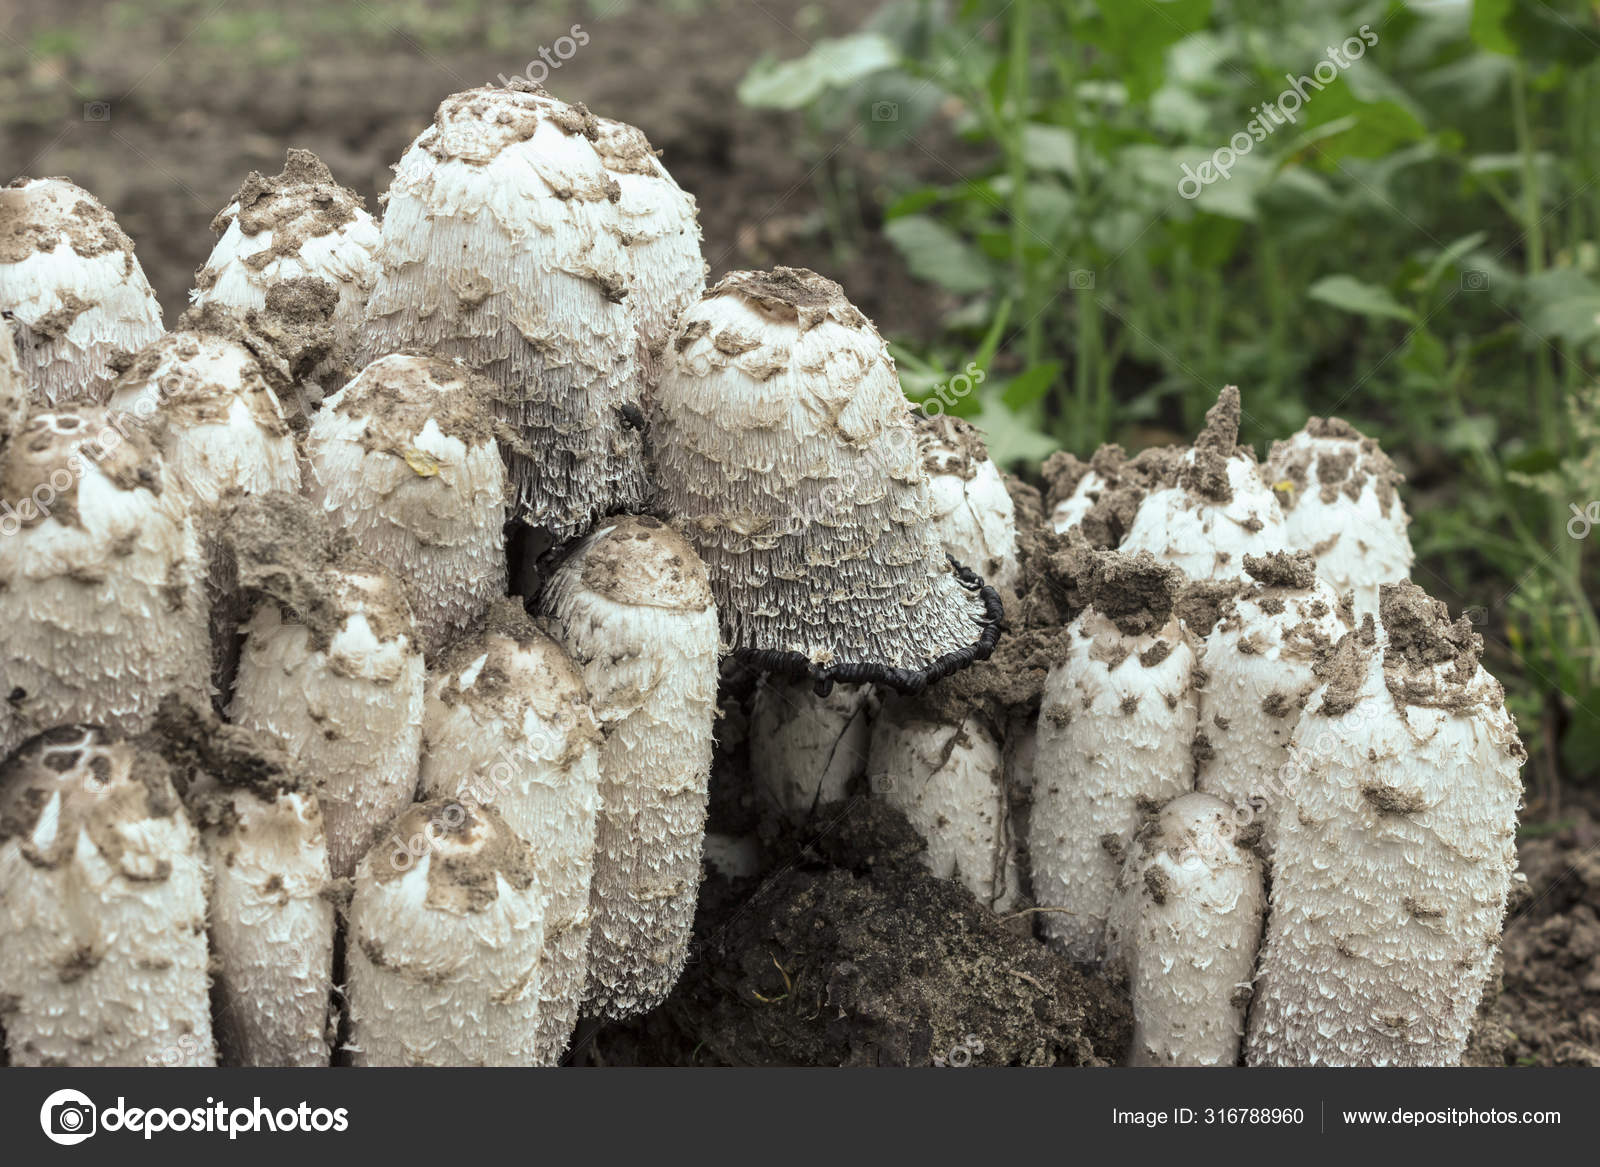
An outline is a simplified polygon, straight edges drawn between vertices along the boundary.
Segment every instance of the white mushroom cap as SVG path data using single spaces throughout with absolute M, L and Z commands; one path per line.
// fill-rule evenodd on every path
M 560 645 L 536 628 L 517 599 L 503 599 L 492 606 L 484 633 L 458 643 L 431 671 L 427 693 L 420 789 L 423 798 L 456 798 L 470 805 L 490 805 L 528 846 L 535 877 L 547 894 L 537 1065 L 556 1065 L 566 1050 L 583 1002 L 587 979 L 591 892 L 600 790 L 601 737 L 582 678 Z
M 932 498 L 910 414 L 884 340 L 834 283 L 806 270 L 780 268 L 771 273 L 739 272 L 725 278 L 685 315 L 670 346 L 655 403 L 652 436 L 663 505 L 678 517 L 707 564 L 729 645 L 764 669 L 810 673 L 819 680 L 874 681 L 914 690 L 989 653 L 998 634 L 999 600 L 950 568 L 931 522 Z
M 1375 442 L 1338 418 L 1311 418 L 1305 427 L 1286 441 L 1275 442 L 1261 473 L 1279 498 L 1285 514 L 1285 544 L 1314 553 L 1320 575 L 1341 592 L 1354 590 L 1356 613 L 1377 612 L 1380 586 L 1407 579 L 1415 556 L 1406 530 L 1410 521 L 1396 488 L 1403 479 Z
M 1199 695 L 1199 725 L 1195 751 L 1198 763 L 1198 789 L 1227 800 L 1243 821 L 1261 823 L 1263 852 L 1270 856 L 1275 836 L 1275 808 L 1283 800 L 1290 743 L 1305 703 L 1319 683 L 1313 665 L 1351 627 L 1348 611 L 1329 583 L 1316 577 L 1310 554 L 1281 552 L 1261 558 L 1246 556 L 1243 566 L 1254 583 L 1225 604 L 1223 617 L 1213 629 L 1192 629 L 1205 638 L 1201 666 L 1207 680 Z
M 144 731 L 168 692 L 203 693 L 208 659 L 207 612 L 199 538 L 185 502 L 154 445 L 135 427 L 122 428 L 102 407 L 86 406 L 34 414 L 0 460 L 0 665 L 0 687 L 10 698 L 0 703 L 0 753 L 50 726 L 83 722 L 126 734 Z
M 1108 963 L 1128 972 L 1134 1011 L 1134 1031 L 1130 1065 L 1233 1066 L 1238 1059 L 1262 922 L 1264 903 L 1262 865 L 1240 836 L 1231 806 L 1208 794 L 1194 793 L 1172 800 L 1136 837 L 1120 875 L 1108 927 Z
M 10 1064 L 72 1066 L 213 1065 L 215 1061 L 207 977 L 206 902 L 208 877 L 197 838 L 160 755 L 143 742 L 117 738 L 97 728 L 60 727 L 33 739 L 0 768 L 0 983 Z
M 1080 525 L 1104 491 L 1111 485 L 1099 472 L 1091 468 L 1085 472 L 1070 495 L 1060 500 L 1052 510 L 1050 518 L 1053 529 L 1060 535 Z
M 595 149 L 596 121 L 582 106 L 568 106 L 543 93 L 487 87 L 449 96 L 398 164 L 383 224 L 383 270 L 371 297 L 358 358 L 364 362 L 410 347 L 459 359 L 497 384 L 500 415 L 518 431 L 523 443 L 510 451 L 518 517 L 559 543 L 582 534 L 603 514 L 640 507 L 645 491 L 635 316 L 630 300 L 630 268 L 617 208 L 619 189 Z
M 796 823 L 806 820 L 817 806 L 846 799 L 853 782 L 865 773 L 869 746 L 869 732 L 875 704 L 872 686 L 836 685 L 827 695 L 817 696 L 810 682 L 781 676 L 764 676 L 752 699 L 748 745 L 752 783 L 764 799 L 783 815 Z
M 933 503 L 932 518 L 945 552 L 998 588 L 1014 588 L 1019 570 L 1015 506 L 998 468 L 990 458 L 979 431 L 969 423 L 947 414 L 934 418 L 920 417 L 917 422 Z
M 597 117 L 596 150 L 621 191 L 618 203 L 620 228 L 627 238 L 634 283 L 632 293 L 640 336 L 647 350 L 657 350 L 666 344 L 679 317 L 703 292 L 708 269 L 701 252 L 701 235 L 695 198 L 681 189 L 663 165 L 643 132 L 630 124 Z
M 1461 1059 L 1499 938 L 1515 861 L 1516 814 L 1522 791 L 1518 771 L 1525 755 L 1499 685 L 1477 662 L 1482 643 L 1464 618 L 1451 625 L 1444 610 L 1412 583 L 1383 587 L 1381 631 L 1369 621 L 1342 639 L 1320 668 L 1324 683 L 1311 697 L 1293 743 L 1301 772 L 1280 812 L 1270 917 L 1247 1045 L 1251 1065 L 1454 1065 Z
M 357 1066 L 527 1066 L 537 1061 L 546 890 L 539 885 L 528 848 L 493 810 L 445 799 L 415 804 L 384 828 L 389 841 L 373 847 L 358 867 L 350 910 L 348 967 L 352 1049 Z
M 273 385 L 284 385 L 277 355 L 232 312 L 218 307 L 189 310 L 172 331 L 142 350 L 111 387 L 109 405 L 114 410 L 150 426 L 169 463 L 201 509 L 214 517 L 223 506 L 242 496 L 300 490 L 301 476 L 294 439 Z
M 159 303 L 134 255 L 133 245 L 106 208 L 89 193 L 64 178 L 22 179 L 0 190 L 0 303 L 23 328 L 21 356 L 35 401 L 43 405 L 103 400 L 112 375 L 106 365 L 116 349 L 137 350 L 162 334 Z
M 596 841 L 586 1011 L 596 1016 L 621 1018 L 656 1007 L 669 993 L 686 959 L 701 871 L 700 857 L 706 817 L 718 672 L 718 622 L 705 567 L 682 535 L 651 517 L 622 517 L 607 521 L 577 546 L 552 576 L 539 604 L 548 626 L 583 673 L 594 711 L 607 733 L 601 754 L 601 806 Z
M 1195 579 L 1236 578 L 1243 573 L 1243 556 L 1282 550 L 1287 544 L 1279 502 L 1261 480 L 1253 454 L 1237 444 L 1240 407 L 1238 389 L 1228 386 L 1208 413 L 1206 428 L 1182 459 L 1176 484 L 1152 492 L 1141 505 L 1120 549 L 1126 552 L 1148 551 Z
M 421 355 L 390 355 L 370 364 L 314 416 L 307 440 L 308 494 L 357 545 L 392 570 L 407 588 L 423 650 L 431 655 L 480 617 L 493 599 L 504 594 L 506 579 L 504 536 L 507 485 L 505 468 L 496 439 L 490 384 L 456 363 Z
M 242 311 L 266 309 L 269 290 L 276 284 L 309 276 L 331 282 L 338 300 L 331 316 L 337 343 L 342 351 L 318 368 L 319 379 L 339 380 L 338 371 L 353 345 L 379 271 L 380 229 L 357 194 L 339 185 L 325 164 L 309 150 L 289 149 L 283 170 L 272 178 L 253 172 L 211 226 L 220 239 L 197 276 L 191 299 L 195 304 L 216 303 Z

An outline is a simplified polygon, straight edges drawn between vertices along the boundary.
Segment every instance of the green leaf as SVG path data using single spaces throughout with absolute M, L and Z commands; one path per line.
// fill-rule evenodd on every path
M 1435 283 L 1449 268 L 1458 264 L 1460 260 L 1483 243 L 1487 238 L 1487 232 L 1478 231 L 1464 236 L 1448 245 L 1437 255 L 1430 265 L 1421 285 L 1424 290 L 1432 288 Z
M 1061 373 L 1062 367 L 1061 362 L 1047 362 L 1027 370 L 1009 381 L 1002 390 L 1001 397 L 1004 404 L 1012 410 L 1024 410 L 1042 400 L 1047 394 Z
M 738 97 L 743 104 L 754 107 L 792 110 L 807 107 L 829 89 L 842 89 L 877 72 L 894 68 L 901 62 L 893 42 L 880 35 L 868 33 L 820 41 L 802 57 L 782 62 L 765 57 L 751 68 L 738 87 Z
M 1361 281 L 1347 274 L 1326 276 L 1312 285 L 1307 294 L 1311 298 L 1350 313 L 1370 318 L 1388 318 L 1411 322 L 1415 321 L 1415 314 L 1400 304 L 1386 288 Z
M 986 290 L 992 285 L 990 265 L 978 251 L 948 228 L 934 219 L 921 215 L 909 215 L 885 223 L 884 231 L 905 260 L 914 275 L 959 294 L 972 294 Z
M 1469 29 L 1473 41 L 1488 51 L 1509 56 L 1515 56 L 1518 48 L 1504 28 L 1515 0 L 1472 0 L 1472 14 Z
M 1058 448 L 1057 442 L 1040 428 L 1031 411 L 1014 412 L 997 401 L 998 394 L 983 394 L 979 409 L 971 420 L 982 430 L 992 461 L 1002 469 L 1018 462 L 1039 462 Z
M 1078 173 L 1078 149 L 1076 137 L 1072 132 L 1062 127 L 1029 121 L 1023 128 L 1023 148 L 1029 165 L 1039 169 L 1051 170 L 1070 176 Z
M 1164 78 L 1167 52 L 1170 47 L 1206 26 L 1210 16 L 1211 0 L 1144 0 L 1140 3 L 1130 3 L 1126 0 L 1096 0 L 1100 19 L 1087 23 L 1081 34 L 1092 43 L 1104 49 L 1111 58 L 1108 72 L 1125 83 L 1130 99 L 1142 103 L 1158 89 Z

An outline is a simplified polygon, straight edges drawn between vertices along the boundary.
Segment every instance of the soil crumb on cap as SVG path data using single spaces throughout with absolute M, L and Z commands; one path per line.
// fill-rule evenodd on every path
M 923 466 L 930 476 L 952 475 L 968 481 L 975 477 L 978 467 L 990 459 L 981 432 L 971 423 L 945 413 L 932 418 L 918 412 L 914 416 L 923 452 Z
M 1222 580 L 1190 580 L 1184 584 L 1174 605 L 1177 613 L 1189 630 L 1198 635 L 1205 636 L 1233 609 L 1235 600 L 1247 586 L 1242 579 L 1233 578 Z
M 301 789 L 302 785 L 290 755 L 262 735 L 241 726 L 226 724 L 208 708 L 197 707 L 172 694 L 162 700 L 150 738 L 153 747 L 161 753 L 172 767 L 181 794 L 202 774 L 227 787 L 243 787 L 268 800 L 282 792 Z
M 497 901 L 499 877 L 516 890 L 528 889 L 536 877 L 532 852 L 492 809 L 455 799 L 442 798 L 413 804 L 384 830 L 384 837 L 391 833 L 403 840 L 428 832 L 455 845 L 435 847 L 429 855 L 427 906 L 457 914 L 482 912 Z M 370 873 L 380 884 L 404 877 L 411 868 L 391 863 L 378 847 L 370 860 Z
M 1184 581 L 1182 574 L 1176 568 L 1157 560 L 1149 551 L 1130 555 L 1106 551 L 1096 558 L 1088 588 L 1091 607 L 1110 619 L 1124 635 L 1134 636 L 1155 633 L 1168 623 Z
M 1315 557 L 1308 551 L 1280 551 L 1261 556 L 1245 555 L 1244 564 L 1247 574 L 1265 587 L 1280 587 L 1298 590 L 1308 590 L 1315 586 Z
M 1430 598 L 1421 587 L 1408 580 L 1380 588 L 1380 619 L 1388 638 L 1385 654 L 1385 665 L 1419 672 L 1436 665 L 1455 661 L 1458 677 L 1464 681 L 1475 673 L 1482 647 L 1482 639 L 1473 629 L 1465 615 L 1452 624 L 1445 603 Z
M 849 301 L 840 285 L 810 270 L 780 266 L 769 272 L 753 271 L 738 271 L 731 273 L 706 293 L 707 297 L 735 294 L 745 297 L 770 314 L 795 320 L 804 332 L 830 317 L 847 327 L 858 328 L 870 327 L 870 322 Z
M 1318 713 L 1331 717 L 1341 716 L 1355 706 L 1371 663 L 1376 640 L 1372 616 L 1367 614 L 1359 628 L 1342 636 L 1332 647 L 1319 653 L 1313 663 L 1313 672 L 1318 682 L 1326 686 Z

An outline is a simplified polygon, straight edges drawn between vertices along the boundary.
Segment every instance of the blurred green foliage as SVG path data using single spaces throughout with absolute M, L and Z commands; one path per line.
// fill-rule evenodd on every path
M 1409 471 L 1418 581 L 1479 623 L 1535 757 L 1534 781 L 1600 771 L 1600 629 L 1591 600 L 1590 518 L 1600 518 L 1600 398 L 1591 387 L 1600 345 L 1600 20 L 1593 5 L 1565 0 L 896 0 L 850 37 L 818 43 L 801 59 L 758 61 L 740 90 L 747 104 L 800 111 L 819 160 L 845 138 L 945 176 L 880 192 L 886 232 L 915 274 L 946 292 L 937 343 L 895 352 L 913 400 L 974 362 L 985 383 L 956 409 L 985 425 L 999 459 L 1030 462 L 1058 444 L 1086 455 L 1099 442 L 1157 431 L 1192 432 L 1224 383 L 1242 386 L 1248 441 L 1287 436 L 1311 414 L 1339 414 L 1380 439 Z M 850 246 L 852 190 L 831 197 L 833 237 Z

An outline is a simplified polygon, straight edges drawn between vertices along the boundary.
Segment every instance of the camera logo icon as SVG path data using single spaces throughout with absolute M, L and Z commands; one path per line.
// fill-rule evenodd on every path
M 108 122 L 111 117 L 111 105 L 107 102 L 97 101 L 83 103 L 83 120 L 87 122 Z
M 43 1103 L 40 1113 L 40 1122 L 45 1136 L 58 1145 L 75 1145 L 93 1136 L 97 1130 L 97 1107 L 86 1095 L 76 1090 L 62 1089 L 50 1094 Z
M 896 122 L 900 120 L 900 103 L 888 101 L 878 101 L 871 104 L 871 119 L 875 122 Z
M 1462 272 L 1460 278 L 1460 286 L 1462 291 L 1469 292 L 1481 292 L 1490 289 L 1490 280 L 1489 273 L 1483 270 L 1469 269 Z

